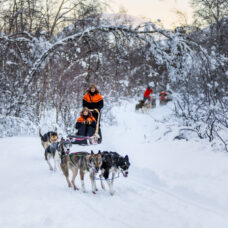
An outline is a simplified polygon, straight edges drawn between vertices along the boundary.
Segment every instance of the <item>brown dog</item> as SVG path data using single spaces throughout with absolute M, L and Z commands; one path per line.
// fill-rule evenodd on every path
M 55 132 L 51 131 L 50 131 L 43 135 L 42 136 L 41 131 L 39 128 L 39 135 L 41 139 L 41 143 L 45 150 L 51 143 L 54 143 L 58 141 L 58 135 L 56 131 Z M 55 130 L 57 130 L 56 128 Z
M 140 100 L 138 104 L 136 104 L 135 109 L 137 111 L 141 109 L 142 112 L 145 112 L 150 110 L 151 108 L 151 102 L 149 101 Z
M 84 180 L 84 176 L 86 172 L 90 172 L 90 178 L 92 186 L 92 191 L 95 195 L 97 190 L 95 179 L 94 181 L 95 174 L 99 172 L 99 170 L 102 164 L 102 160 L 101 151 L 96 154 L 94 154 L 92 150 L 91 153 L 85 152 L 78 152 L 63 156 L 61 160 L 61 168 L 66 178 L 69 187 L 70 188 L 73 184 L 74 190 L 78 190 L 77 186 L 75 184 L 75 180 L 79 170 L 80 174 L 81 182 L 81 184 L 83 192 L 86 192 L 85 187 Z M 71 183 L 69 180 L 69 169 L 71 170 L 73 174 Z

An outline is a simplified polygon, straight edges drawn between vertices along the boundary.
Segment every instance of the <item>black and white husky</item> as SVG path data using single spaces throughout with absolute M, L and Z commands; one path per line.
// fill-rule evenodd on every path
M 61 156 L 66 155 L 64 154 L 69 153 L 70 148 L 72 145 L 70 141 L 68 140 L 64 140 L 63 138 L 59 141 L 61 142 L 55 142 L 50 144 L 45 150 L 45 159 L 47 162 L 51 171 L 56 171 L 57 165 L 57 164 L 60 165 L 61 160 Z M 51 159 L 53 159 L 54 163 L 54 169 L 52 166 L 50 162 Z
M 113 185 L 116 174 L 122 173 L 124 177 L 127 177 L 128 175 L 128 170 L 130 166 L 128 155 L 124 156 L 126 157 L 121 156 L 117 153 L 115 152 L 111 152 L 106 151 L 102 152 L 102 161 L 100 178 L 102 190 L 103 188 L 105 191 L 105 187 L 103 182 L 103 178 L 105 179 L 109 187 L 110 194 L 113 195 L 114 193 Z

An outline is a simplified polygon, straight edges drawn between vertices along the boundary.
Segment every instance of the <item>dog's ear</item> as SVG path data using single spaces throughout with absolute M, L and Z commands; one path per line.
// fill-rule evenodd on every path
M 129 161 L 129 158 L 127 154 L 124 159 L 127 159 L 125 160 Z
M 98 155 L 102 156 L 100 149 L 98 152 Z
M 91 155 L 94 155 L 94 153 L 92 149 L 91 151 Z

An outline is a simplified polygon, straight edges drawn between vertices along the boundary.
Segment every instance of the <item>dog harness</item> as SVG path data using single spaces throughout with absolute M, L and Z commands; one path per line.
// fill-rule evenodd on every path
M 87 156 L 79 152 L 72 152 L 74 153 L 70 153 L 76 156 Z M 85 163 L 86 167 L 86 170 L 89 171 L 89 167 L 87 161 L 87 159 Z M 75 163 L 73 161 L 69 155 L 69 158 L 73 165 L 76 167 Z

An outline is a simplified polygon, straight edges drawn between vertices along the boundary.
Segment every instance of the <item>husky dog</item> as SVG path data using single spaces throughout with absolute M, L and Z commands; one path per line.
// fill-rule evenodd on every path
M 135 109 L 137 111 L 141 109 L 143 113 L 144 112 L 150 110 L 151 106 L 151 102 L 149 101 L 140 100 L 138 105 L 137 103 Z
M 68 153 L 69 153 L 70 148 L 72 145 L 70 141 L 69 140 L 65 140 L 62 138 L 60 142 L 55 142 L 50 144 L 45 150 L 45 159 L 47 162 L 51 171 L 56 171 L 56 164 L 60 164 L 60 160 L 61 156 L 63 156 Z M 50 159 L 53 159 L 54 161 L 54 169 L 52 166 L 50 162 Z
M 142 110 L 142 112 L 148 112 L 151 108 L 151 102 L 147 102 L 143 105 Z
M 102 161 L 100 178 L 102 190 L 103 188 L 105 191 L 105 187 L 103 182 L 103 178 L 105 179 L 109 187 L 110 194 L 113 195 L 114 193 L 113 184 L 116 173 L 122 173 L 124 177 L 127 177 L 128 175 L 128 170 L 130 166 L 128 155 L 127 155 L 124 157 L 120 156 L 118 153 L 114 152 L 111 152 L 106 151 L 102 152 Z M 111 174 L 111 178 L 109 180 L 109 174 Z
M 85 152 L 80 152 L 72 153 L 68 155 L 62 157 L 61 162 L 61 168 L 66 178 L 69 188 L 73 185 L 74 189 L 75 190 L 79 190 L 75 184 L 75 180 L 79 170 L 80 174 L 81 182 L 81 184 L 83 192 L 86 192 L 85 187 L 84 180 L 84 176 L 86 172 L 90 172 L 90 178 L 92 186 L 92 191 L 95 195 L 97 190 L 95 179 L 94 181 L 95 175 L 99 170 L 102 164 L 102 159 L 101 152 L 94 154 L 92 150 L 91 153 Z M 69 180 L 69 169 L 71 170 L 73 174 L 71 183 Z
M 58 135 L 56 131 L 58 130 L 56 128 L 55 131 L 56 132 L 50 131 L 43 135 L 42 136 L 41 131 L 39 128 L 39 135 L 41 139 L 41 143 L 45 150 L 51 143 L 54 143 L 58 141 Z

